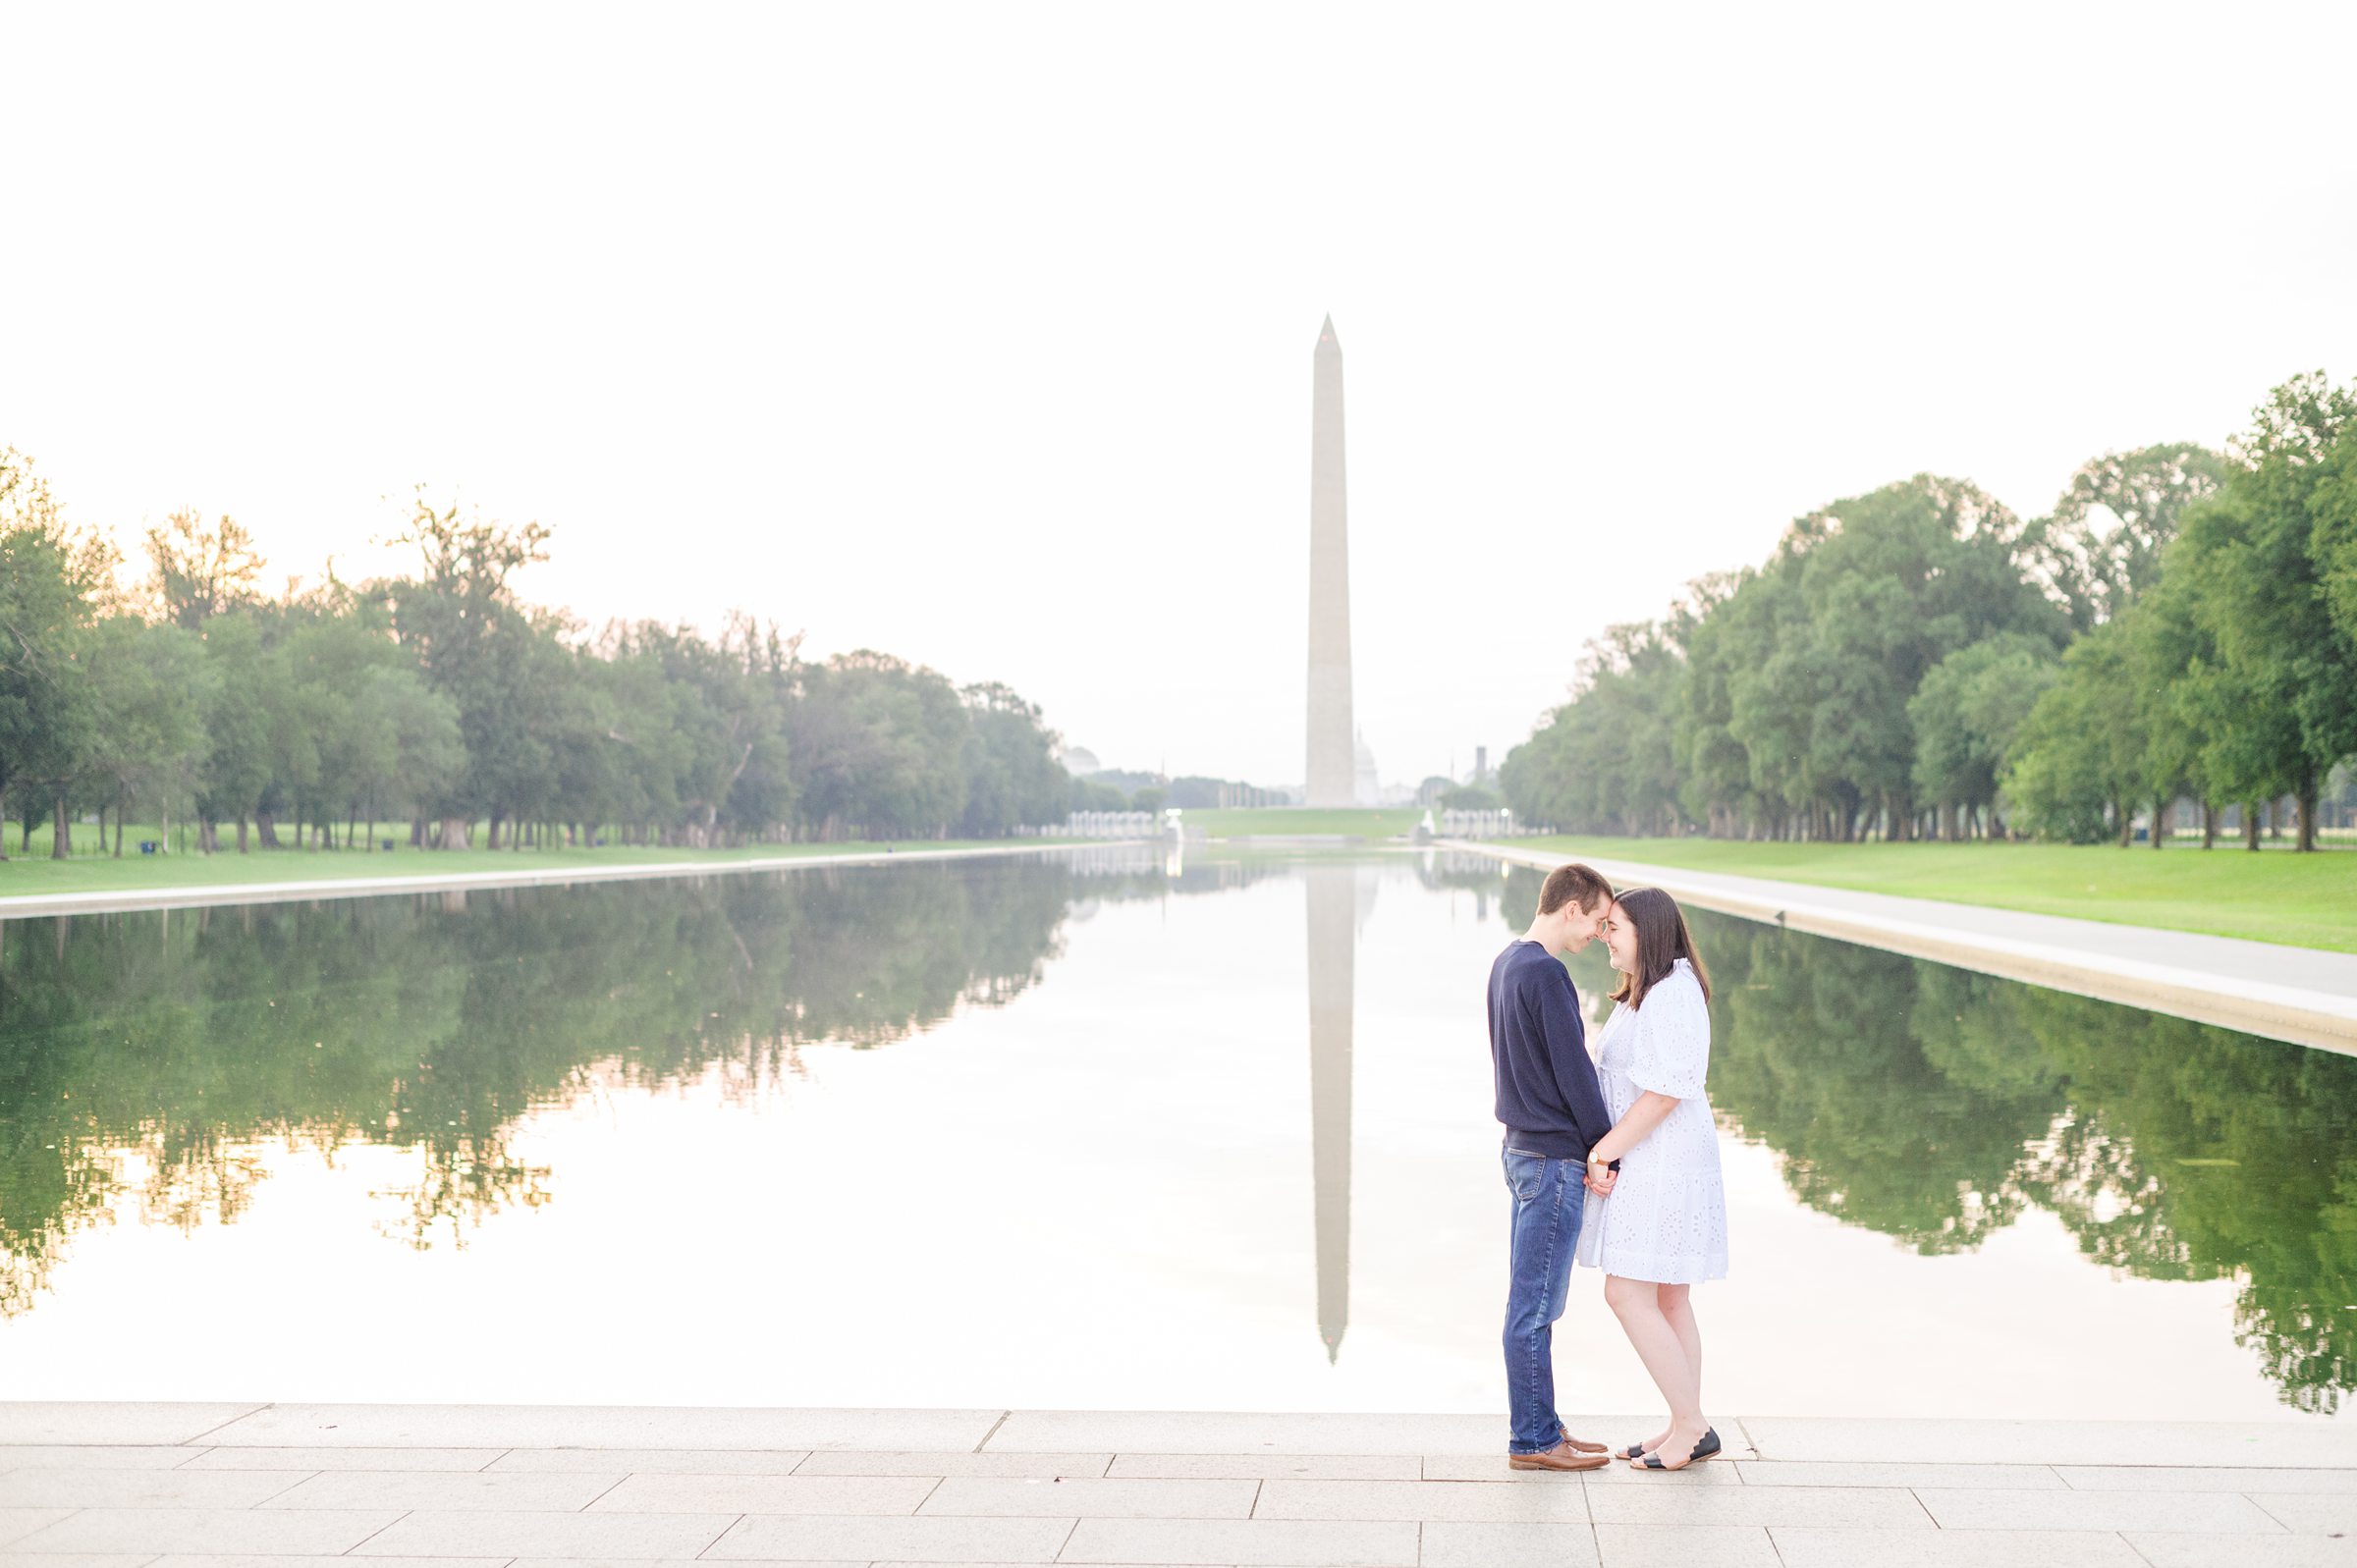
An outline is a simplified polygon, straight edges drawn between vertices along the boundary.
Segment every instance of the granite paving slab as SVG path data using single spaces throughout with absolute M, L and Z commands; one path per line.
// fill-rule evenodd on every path
M 2146 1490 L 2160 1491 L 2310 1492 L 2357 1494 L 2357 1469 L 2318 1470 L 2265 1468 L 2214 1468 L 2179 1466 L 2058 1466 L 2054 1468 L 2067 1486 L 2075 1489 L 2121 1491 Z
M 728 1449 L 541 1448 L 515 1448 L 500 1453 L 486 1468 L 495 1473 L 618 1472 L 631 1474 L 789 1475 L 811 1457 L 811 1450 Z
M 150 1553 L 19 1553 L 0 1546 L 0 1568 L 143 1568 L 162 1559 Z M 300 1562 L 304 1559 L 269 1558 L 270 1563 Z
M 423 1446 L 578 1448 L 940 1448 L 971 1452 L 1001 1418 L 999 1411 L 620 1407 L 323 1405 L 269 1405 L 219 1427 L 206 1440 L 221 1445 Z
M 346 1555 L 293 1555 L 235 1553 L 172 1553 L 153 1558 L 151 1568 L 351 1568 L 354 1559 Z M 440 1557 L 379 1557 L 369 1559 L 369 1568 L 501 1568 L 511 1560 L 503 1556 Z M 633 1568 L 645 1568 L 643 1561 L 633 1564 Z
M 1177 1454 L 1124 1453 L 1114 1455 L 1107 1476 L 1116 1479 L 1304 1479 L 1423 1480 L 1423 1460 L 1415 1455 Z
M 1260 1499 L 1251 1512 L 1259 1519 L 1453 1521 L 1584 1523 L 1590 1519 L 1586 1490 L 1581 1487 L 1490 1485 L 1481 1483 L 1273 1480 L 1261 1484 Z
M 1592 1568 L 1599 1562 L 1594 1529 L 1588 1525 L 1530 1522 L 1430 1522 L 1421 1527 L 1421 1568 Z
M 1756 1487 L 1747 1486 L 1703 1487 L 1679 1485 L 1682 1477 L 1652 1477 L 1653 1487 L 1594 1487 L 1587 1489 L 1592 1516 L 1600 1523 L 1742 1526 L 1806 1525 L 1930 1530 L 1936 1526 L 1909 1489 L 1889 1487 Z
M 1659 1525 L 1600 1522 L 1595 1528 L 1599 1556 L 1604 1568 L 1780 1568 L 1775 1548 L 1765 1528 L 1723 1525 Z
M 2023 1464 L 1833 1463 L 1746 1461 L 1730 1467 L 1746 1485 L 1764 1487 L 1966 1487 L 2027 1489 L 2065 1489 L 2065 1482 L 2051 1466 Z
M 1335 1522 L 1331 1521 L 1083 1519 L 1077 1524 L 1063 1554 L 1063 1561 L 1174 1568 L 1178 1565 L 1247 1568 L 1413 1568 L 1418 1560 L 1418 1526 L 1411 1522 Z
M 807 1516 L 791 1517 L 751 1515 L 740 1519 L 702 1555 L 709 1560 L 824 1560 L 900 1561 L 935 1564 L 1029 1564 L 1054 1562 L 1074 1529 L 1071 1519 Z
M 1784 1568 L 2145 1568 L 2137 1553 L 2118 1535 L 2107 1532 L 1975 1531 L 1907 1531 L 1772 1526 L 1769 1533 Z M 2204 1568 L 2222 1568 L 2215 1536 L 2208 1538 L 2213 1555 Z
M 1032 1479 L 960 1477 L 944 1479 L 917 1510 L 922 1515 L 1072 1517 L 1249 1518 L 1262 1484 L 1248 1480 L 1177 1480 Z
M 1649 1472 L 1635 1468 L 1628 1461 L 1617 1459 L 1603 1467 L 1578 1474 L 1586 1485 L 1615 1487 L 1627 1486 L 1660 1487 L 1666 1484 L 1680 1487 L 1715 1486 L 1740 1487 L 1745 1483 L 1737 1464 L 1724 1458 L 1690 1465 L 1675 1473 Z M 1526 1474 L 1508 1471 L 1507 1475 L 1519 1482 L 1535 1479 Z
M 0 1474 L 0 1507 L 132 1507 L 247 1508 L 282 1493 L 305 1481 L 311 1472 L 300 1470 L 196 1473 L 184 1470 L 74 1467 L 29 1467 Z
M 1953 1489 L 1927 1490 L 1915 1495 L 1942 1529 L 1974 1530 L 2151 1531 L 2171 1533 L 2282 1534 L 2284 1526 L 2242 1495 L 2220 1493 L 2191 1493 L 1989 1490 Z
M 1105 1476 L 1116 1457 L 1108 1453 L 1074 1454 L 818 1451 L 793 1471 L 795 1475 L 975 1477 L 1050 1479 L 1065 1478 L 1093 1478 Z
M 591 1557 L 587 1558 L 518 1557 L 507 1568 L 680 1568 L 702 1559 Z M 794 1563 L 791 1568 L 871 1568 L 864 1560 L 815 1561 Z M 763 1568 L 760 1563 L 742 1563 L 738 1568 Z
M 592 1557 L 588 1558 L 518 1557 L 507 1568 L 681 1568 L 705 1559 Z M 791 1568 L 872 1568 L 865 1560 L 795 1562 Z M 763 1568 L 759 1562 L 739 1563 L 738 1568 Z
M 1425 1456 L 1421 1461 L 1422 1481 L 1524 1487 L 1581 1487 L 1585 1481 L 1609 1475 L 1613 1466 L 1582 1472 L 1514 1471 L 1505 1463 L 1503 1456 Z M 1696 1478 L 1708 1475 L 1712 1468 L 1706 1465 L 1691 1472 Z M 1729 1484 L 1739 1484 L 1728 1465 L 1725 1479 Z
M 105 1444 L 149 1445 L 189 1443 L 233 1421 L 266 1407 L 256 1403 L 154 1403 L 64 1401 L 0 1401 L 0 1444 Z
M 167 1470 L 193 1463 L 208 1450 L 178 1444 L 126 1445 L 100 1444 L 0 1443 L 0 1474 L 23 1468 L 108 1468 Z M 302 1469 L 297 1464 L 263 1468 Z
M 340 1471 L 316 1473 L 260 1505 L 269 1508 L 380 1508 L 443 1510 L 578 1511 L 624 1482 L 627 1476 L 618 1470 L 608 1474 L 532 1474 L 416 1471 Z
M 2357 1540 L 2292 1536 L 2239 1536 L 2232 1539 L 2230 1555 L 2221 1552 L 2220 1537 L 2213 1535 L 2128 1532 L 2124 1539 L 2149 1568 L 2220 1568 L 2230 1562 L 2232 1568 L 2348 1568 L 2357 1562 Z
M 1010 1413 L 982 1448 L 989 1452 L 1136 1451 L 1164 1454 L 1287 1454 L 1319 1455 L 1495 1454 L 1503 1449 L 1501 1418 L 1492 1416 L 1124 1412 L 1015 1412 Z
M 683 1513 L 610 1514 L 460 1510 L 420 1510 L 405 1513 L 353 1550 L 354 1556 L 551 1556 L 693 1557 L 718 1541 L 739 1517 L 729 1513 L 692 1514 Z
M 1745 1417 L 1741 1424 L 1758 1447 L 1760 1459 L 1775 1461 L 1982 1463 L 2049 1462 L 2067 1458 L 2082 1463 L 2118 1463 L 2128 1459 L 2155 1465 L 2357 1469 L 2357 1424 L 2271 1423 L 2266 1424 L 1861 1419 L 1803 1417 Z
M 83 1508 L 7 1544 L 18 1552 L 81 1551 L 121 1553 L 186 1551 L 335 1554 L 351 1550 L 400 1518 L 398 1511 L 273 1511 L 249 1509 Z
M 507 1451 L 501 1448 L 367 1447 L 235 1447 L 197 1449 L 183 1467 L 190 1470 L 339 1470 L 473 1472 L 488 1468 Z
M 14 1545 L 24 1538 L 68 1517 L 72 1510 L 40 1508 L 0 1508 L 0 1546 Z
M 592 1514 L 664 1512 L 792 1514 L 895 1516 L 911 1514 L 940 1483 L 927 1477 L 828 1477 L 656 1474 L 630 1476 L 590 1505 Z
M 2357 1538 L 2357 1495 L 2342 1493 L 2296 1493 L 2255 1490 L 2244 1494 L 2248 1500 L 2293 1533 Z

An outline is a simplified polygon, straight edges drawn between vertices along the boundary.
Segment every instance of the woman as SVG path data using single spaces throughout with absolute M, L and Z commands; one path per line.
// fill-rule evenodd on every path
M 1692 1284 L 1727 1276 L 1727 1223 L 1715 1125 L 1704 1091 L 1710 1042 L 1709 984 L 1678 906 L 1660 890 L 1639 888 L 1617 897 L 1602 930 L 1614 967 L 1622 977 L 1613 996 L 1617 1004 L 1601 1037 L 1599 1075 L 1613 1129 L 1591 1149 L 1578 1263 L 1606 1271 L 1606 1298 L 1671 1410 L 1667 1430 L 1620 1452 L 1636 1469 L 1670 1472 L 1719 1455 L 1723 1445 L 1703 1414 L 1700 1395 L 1701 1344 L 1689 1297 Z

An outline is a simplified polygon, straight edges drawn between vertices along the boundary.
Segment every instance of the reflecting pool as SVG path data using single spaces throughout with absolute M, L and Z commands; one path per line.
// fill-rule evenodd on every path
M 0 1397 L 1489 1411 L 1504 1407 L 1496 1368 L 1506 1220 L 1481 1006 L 1489 961 L 1533 914 L 1539 874 L 1450 853 L 1208 857 L 1127 847 L 893 866 L 16 922 L 0 925 Z M 2357 1373 L 2357 1061 L 1694 910 L 1691 923 L 1715 982 L 1712 1086 L 1728 1186 L 1734 1276 L 1699 1291 L 1714 1409 L 1794 1414 L 2338 1420 Z M 1652 1391 L 1583 1271 L 1557 1341 L 1567 1409 L 1647 1410 Z M 1571 961 L 1596 1018 L 1610 1008 L 1601 947 Z

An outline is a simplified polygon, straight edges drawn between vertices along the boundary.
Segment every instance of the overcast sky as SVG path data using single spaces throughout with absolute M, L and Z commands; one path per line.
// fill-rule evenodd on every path
M 136 536 L 182 505 L 245 520 L 281 575 L 371 571 L 414 486 L 555 534 L 523 591 L 579 615 L 714 622 L 735 607 L 802 630 L 812 653 L 870 646 L 1020 690 L 1106 764 L 1295 784 L 1302 776 L 1311 351 L 1329 311 L 1344 348 L 1357 714 L 1386 780 L 1408 782 L 1522 740 L 1605 624 L 1657 616 L 1694 574 L 1760 561 L 1797 513 L 1924 469 L 1970 477 L 2034 514 L 2090 455 L 2167 439 L 2224 440 L 2271 385 L 2306 368 L 2357 373 L 2357 169 L 2348 98 L 2357 6 L 2051 4 L 1795 8 L 998 5 L 12 7 L 0 15 L 0 443 L 30 453 L 78 520 Z

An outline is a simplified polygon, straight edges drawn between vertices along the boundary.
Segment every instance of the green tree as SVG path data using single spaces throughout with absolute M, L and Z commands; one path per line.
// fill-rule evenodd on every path
M 968 784 L 959 832 L 964 838 L 1002 838 L 1017 828 L 1063 821 L 1068 809 L 1069 777 L 1055 755 L 1058 737 L 1043 726 L 1040 711 L 1003 683 L 986 682 L 966 686 L 960 691 L 968 721 L 965 767 Z
M 826 840 L 860 833 L 876 838 L 942 837 L 963 814 L 967 788 L 964 767 L 967 715 L 956 690 L 944 676 L 881 653 L 862 650 L 802 667 L 789 736 L 798 794 L 816 837 Z
M 184 509 L 171 514 L 164 524 L 148 528 L 143 539 L 150 566 L 148 589 L 165 620 L 191 632 L 199 632 L 210 618 L 258 603 L 255 585 L 265 563 L 253 546 L 249 531 L 226 514 L 208 529 L 194 509 Z
M 233 613 L 209 621 L 202 638 L 206 671 L 204 720 L 207 747 L 198 775 L 199 847 L 209 853 L 219 848 L 215 826 L 224 816 L 235 822 L 238 852 L 248 853 L 248 824 L 273 777 L 273 706 L 280 700 L 282 668 L 264 646 L 259 621 L 252 613 Z
M 2058 674 L 2038 697 L 2018 730 L 2005 763 L 2003 789 L 2020 822 L 2038 835 L 2082 843 L 2102 841 L 2109 828 L 2127 843 L 2133 803 L 2145 797 L 2151 735 L 2135 692 L 2130 640 L 2135 628 L 2125 619 L 2103 624 L 2064 651 Z
M 420 494 L 397 542 L 418 551 L 420 576 L 373 585 L 373 593 L 390 607 L 395 634 L 418 662 L 430 684 L 452 701 L 458 712 L 466 767 L 462 777 L 430 809 L 443 820 L 435 841 L 452 848 L 465 841 L 477 815 L 489 815 L 489 846 L 499 847 L 502 825 L 541 802 L 554 776 L 554 759 L 545 734 L 553 692 L 543 681 L 569 663 L 558 644 L 561 622 L 529 613 L 515 596 L 515 573 L 546 558 L 547 530 L 535 521 L 516 527 L 474 518 L 462 522 L 456 505 L 438 511 Z
M 2066 591 L 2080 628 L 2115 617 L 2159 580 L 2162 556 L 2188 507 L 2219 490 L 2230 466 L 2220 454 L 2192 443 L 2168 443 L 2122 453 L 2106 453 L 2075 471 L 2046 524 L 2054 548 L 2068 562 Z
M 2357 750 L 2357 643 L 2332 619 L 2333 523 L 2341 483 L 2340 446 L 2357 424 L 2357 389 L 2335 387 L 2314 372 L 2275 388 L 2235 449 L 2239 464 L 2217 495 L 2191 510 L 2166 558 L 2166 575 L 2180 577 L 2205 642 L 2188 673 L 2198 693 L 2191 705 L 2212 728 L 2202 770 L 2247 802 L 2290 792 L 2300 803 L 2299 849 L 2315 848 L 2315 816 L 2321 785 L 2335 764 Z
M 97 804 L 115 813 L 114 854 L 123 854 L 123 818 L 135 801 L 147 800 L 161 807 L 161 826 L 168 832 L 172 812 L 192 792 L 205 756 L 204 715 L 208 673 L 199 640 L 173 622 L 150 624 L 131 616 L 113 616 L 99 622 L 89 636 L 88 676 L 94 719 L 83 772 Z
M 1915 741 L 1914 784 L 1916 794 L 1939 808 L 1941 837 L 1952 840 L 1969 833 L 1975 812 L 1995 810 L 1999 775 L 2010 745 L 2041 695 L 2056 678 L 2056 654 L 2048 640 L 2004 631 L 1949 654 L 1928 672 L 1906 707 Z
M 113 554 L 100 539 L 75 531 L 29 459 L 12 449 L 0 449 L 0 819 L 4 819 L 7 791 L 44 787 L 55 812 L 54 856 L 70 854 L 67 792 L 85 765 L 92 738 L 96 705 L 82 662 L 84 638 L 100 608 L 112 575 Z

